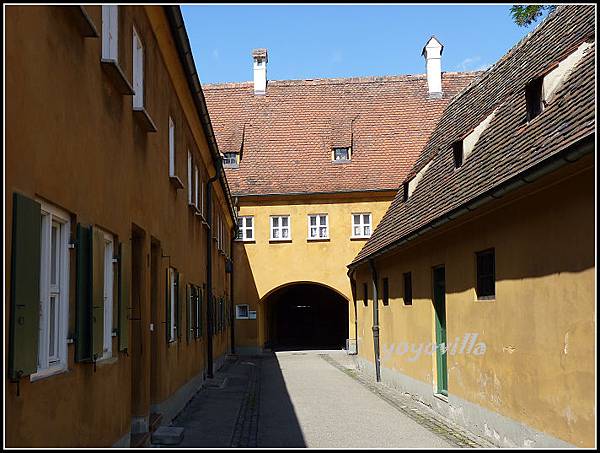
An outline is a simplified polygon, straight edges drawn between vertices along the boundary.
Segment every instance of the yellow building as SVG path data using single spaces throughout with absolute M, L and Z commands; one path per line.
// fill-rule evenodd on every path
M 194 65 L 186 55 L 190 50 L 179 7 L 105 6 L 6 6 L 5 11 L 6 89 L 5 270 L 5 444 L 10 447 L 98 447 L 147 445 L 152 428 L 170 421 L 230 351 L 230 255 L 235 213 Z
M 264 348 L 333 347 L 354 347 L 356 318 L 351 286 L 346 274 L 346 266 L 356 255 L 381 219 L 403 178 L 407 173 L 450 99 L 479 73 L 442 73 L 439 64 L 442 46 L 434 38 L 428 43 L 438 55 L 426 55 L 428 75 L 306 80 L 269 81 L 267 77 L 267 49 L 256 49 L 252 54 L 254 78 L 252 82 L 205 85 L 204 92 L 231 189 L 238 208 L 239 233 L 234 249 L 234 304 L 236 308 L 235 336 L 237 350 L 243 352 L 260 351 Z
M 449 418 L 501 446 L 537 447 L 560 446 L 592 447 L 595 443 L 595 160 L 595 10 L 593 6 L 563 6 L 556 11 L 450 103 L 374 234 L 349 266 L 349 275 L 358 290 L 358 362 L 381 380 L 417 398 Z

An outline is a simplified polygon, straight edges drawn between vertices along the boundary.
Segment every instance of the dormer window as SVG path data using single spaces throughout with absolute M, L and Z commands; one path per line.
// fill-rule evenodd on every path
M 227 152 L 223 154 L 223 166 L 227 168 L 237 168 L 239 165 L 239 153 L 233 152 Z
M 455 168 L 459 168 L 462 165 L 464 156 L 463 141 L 464 140 L 459 140 L 455 142 L 454 142 L 452 146 L 453 151 L 454 163 Z
M 402 197 L 404 202 L 406 202 L 408 199 L 409 181 L 405 181 L 403 184 L 403 193 Z
M 527 113 L 527 117 L 528 121 L 532 120 L 542 112 L 544 108 L 543 98 L 542 97 L 543 77 L 539 77 L 534 79 L 526 86 L 526 90 L 525 94 L 526 98 Z
M 336 147 L 338 148 L 333 148 L 333 161 L 340 161 L 342 162 L 351 160 L 351 151 L 349 147 Z

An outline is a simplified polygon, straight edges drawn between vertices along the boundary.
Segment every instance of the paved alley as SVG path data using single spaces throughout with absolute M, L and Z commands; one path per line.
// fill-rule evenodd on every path
M 231 358 L 207 385 L 192 400 L 172 424 L 186 428 L 181 447 L 252 447 L 377 448 L 410 447 L 433 448 L 481 446 L 473 438 L 438 421 L 425 409 L 416 417 L 397 400 L 400 396 L 379 384 L 369 383 L 366 377 L 359 378 L 353 375 L 350 358 L 342 351 L 301 351 L 297 352 L 281 352 L 259 356 Z M 392 392 L 394 397 L 386 397 L 384 392 Z

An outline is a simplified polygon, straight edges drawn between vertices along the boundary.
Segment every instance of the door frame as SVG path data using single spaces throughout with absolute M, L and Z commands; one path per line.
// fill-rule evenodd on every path
M 435 342 L 436 346 L 435 351 L 436 378 L 435 387 L 435 393 L 439 395 L 448 396 L 448 376 L 447 353 L 447 321 L 445 265 L 442 264 L 432 267 L 432 303 L 434 315 Z M 436 280 L 436 273 L 441 270 L 443 271 L 443 275 L 442 300 L 438 300 L 436 296 L 437 294 L 436 290 L 439 280 Z M 443 310 L 443 323 L 438 314 Z M 440 351 L 440 344 L 444 343 L 444 352 Z

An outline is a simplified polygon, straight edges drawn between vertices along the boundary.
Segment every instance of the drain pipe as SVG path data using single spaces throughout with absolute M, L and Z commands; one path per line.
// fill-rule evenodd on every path
M 212 211 L 212 183 L 218 179 L 219 175 L 219 169 L 218 167 L 215 175 L 207 181 L 207 187 L 206 194 L 207 198 L 206 202 L 207 210 L 207 239 L 206 243 L 207 255 L 206 265 L 207 263 L 207 299 L 206 308 L 207 330 L 207 378 L 213 378 L 213 329 L 212 308 L 213 301 L 212 280 L 212 230 L 213 226 Z
M 376 381 L 379 382 L 381 381 L 380 372 L 380 362 L 379 327 L 378 300 L 377 277 L 377 273 L 375 265 L 374 260 L 369 260 L 369 264 L 371 269 L 372 274 L 373 294 L 373 328 L 372 326 L 373 335 L 374 351 L 375 359 Z

